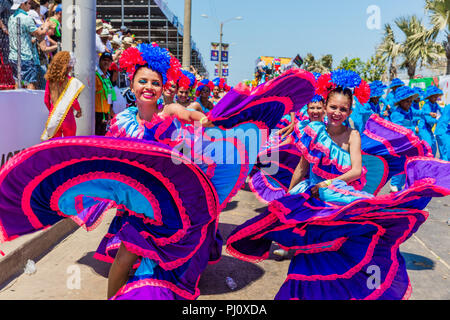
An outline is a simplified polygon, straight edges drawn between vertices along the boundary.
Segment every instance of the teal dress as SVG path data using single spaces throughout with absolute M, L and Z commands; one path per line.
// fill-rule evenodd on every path
M 199 103 L 201 107 L 203 112 L 206 114 L 211 111 L 210 110 L 210 108 L 209 110 L 206 106 L 205 107 L 202 103 L 200 98 L 197 98 L 196 101 L 197 102 Z

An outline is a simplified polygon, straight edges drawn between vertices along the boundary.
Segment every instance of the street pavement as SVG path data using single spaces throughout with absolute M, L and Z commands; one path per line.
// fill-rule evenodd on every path
M 22 273 L 0 284 L 0 300 L 106 300 L 109 264 L 94 259 L 93 255 L 100 241 L 107 230 L 114 213 L 110 213 L 98 228 L 90 233 L 81 228 L 77 228 L 66 237 L 61 240 L 35 261 L 36 272 L 30 275 Z M 433 199 L 427 208 L 430 213 L 429 217 L 416 234 L 401 246 L 401 251 L 405 259 L 413 290 L 410 300 L 450 300 L 450 227 L 447 223 L 450 210 L 450 197 Z M 201 294 L 198 300 L 272 300 L 285 279 L 290 260 L 277 261 L 272 253 L 266 261 L 255 264 L 242 261 L 227 254 L 224 247 L 222 258 L 219 263 L 207 267 L 199 283 Z M 222 236 L 226 239 L 234 227 L 262 212 L 265 208 L 248 189 L 244 187 L 221 214 L 219 226 Z M 237 284 L 237 289 L 233 291 L 229 289 L 225 282 L 226 277 L 232 277 Z

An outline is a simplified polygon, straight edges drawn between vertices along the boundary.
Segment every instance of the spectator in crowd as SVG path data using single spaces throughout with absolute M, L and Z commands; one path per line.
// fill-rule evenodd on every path
M 131 37 L 125 37 L 122 41 L 123 50 L 125 50 L 134 45 L 134 39 Z
M 110 68 L 113 61 L 112 53 L 108 52 L 104 52 L 100 58 L 96 73 L 96 81 L 95 110 L 95 134 L 102 136 L 106 134 L 108 123 L 114 116 L 111 106 L 112 102 L 115 100 L 115 92 L 109 77 L 108 71 Z
M 35 24 L 33 18 L 26 13 L 30 10 L 32 0 L 15 0 L 11 8 L 11 9 L 16 11 L 9 19 L 8 26 L 10 41 L 9 61 L 13 70 L 16 82 L 16 87 L 19 87 L 18 78 L 18 54 L 20 54 L 21 64 L 21 78 L 27 88 L 32 90 L 36 89 L 36 83 L 38 80 L 38 74 L 39 70 L 36 66 L 40 64 L 36 46 L 32 41 L 32 37 L 36 37 L 40 41 L 46 34 L 49 30 L 48 22 L 45 22 L 39 29 Z M 21 30 L 18 32 L 18 22 L 20 19 Z M 18 43 L 20 40 L 20 53 L 18 50 Z
M 62 13 L 62 5 L 60 4 L 55 7 L 54 12 L 50 17 L 49 20 L 53 22 L 57 25 L 55 32 L 56 33 L 52 36 L 51 37 L 54 41 L 59 42 L 61 42 L 61 38 L 62 34 L 61 33 Z
M 38 47 L 39 56 L 42 68 L 46 71 L 47 67 L 51 62 L 58 49 L 58 43 L 54 41 L 51 37 L 56 31 L 57 26 L 55 22 L 49 21 L 49 30 L 46 36 L 39 42 Z
M 125 26 L 121 26 L 121 27 L 118 33 L 118 36 L 120 40 L 121 42 L 122 40 L 125 36 L 125 31 L 126 33 L 127 27 Z
M 101 54 L 108 50 L 107 49 L 105 45 L 103 43 L 100 36 L 103 30 L 104 26 L 103 22 L 101 19 L 97 19 L 96 22 L 96 50 L 97 54 Z
M 41 15 L 40 14 L 40 4 L 38 0 L 34 0 L 30 2 L 30 7 L 32 8 L 28 11 L 28 15 L 32 17 L 35 22 L 36 26 L 39 27 L 43 24 L 44 21 Z
M 43 18 L 45 22 L 49 16 L 48 15 L 49 10 L 50 2 L 49 0 L 41 0 L 40 3 L 40 14 Z
M 9 32 L 7 27 L 8 21 L 8 19 L 10 15 L 10 9 L 12 5 L 12 0 L 0 0 L 0 54 L 5 62 L 7 61 L 9 54 L 9 36 L 8 38 Z
M 105 27 L 104 27 L 100 35 L 100 40 L 101 38 L 102 43 L 105 47 L 105 51 L 112 53 L 111 52 L 112 48 L 110 43 L 109 40 L 110 34 L 107 28 Z

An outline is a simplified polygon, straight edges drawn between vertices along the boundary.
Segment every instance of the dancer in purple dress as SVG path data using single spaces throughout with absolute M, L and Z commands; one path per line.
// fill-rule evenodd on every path
M 111 299 L 195 299 L 199 296 L 198 281 L 207 264 L 217 262 L 221 255 L 222 242 L 218 229 L 218 215 L 241 187 L 256 160 L 257 153 L 250 152 L 256 146 L 257 152 L 267 138 L 265 134 L 276 125 L 283 115 L 308 102 L 314 94 L 314 78 L 309 72 L 297 71 L 289 72 L 251 92 L 238 87 L 230 91 L 206 117 L 203 113 L 188 110 L 181 105 L 171 104 L 163 106 L 158 104 L 171 65 L 169 53 L 164 49 L 143 44 L 124 52 L 120 65 L 128 71 L 132 80 L 132 90 L 136 97 L 136 107 L 129 108 L 115 117 L 107 137 L 79 137 L 54 139 L 25 150 L 5 165 L 0 172 L 0 242 L 9 241 L 19 236 L 47 228 L 63 219 L 70 218 L 89 231 L 98 226 L 109 209 L 116 208 L 116 214 L 95 255 L 99 259 L 112 263 L 107 296 Z M 255 131 L 257 140 L 252 141 L 229 133 L 234 129 L 238 132 Z M 127 276 L 131 268 L 135 270 L 132 277 Z M 241 160 L 230 162 L 228 158 Z
M 363 101 L 360 78 L 352 72 L 337 71 L 318 81 L 325 84 L 328 124 L 313 122 L 305 127 L 297 145 L 302 152 L 302 159 L 297 168 L 288 195 L 271 202 L 265 212 L 233 230 L 227 241 L 227 251 L 234 256 L 247 261 L 257 262 L 268 258 L 272 242 L 278 243 L 282 249 L 294 251 L 287 277 L 275 298 L 284 300 L 293 299 L 334 300 L 357 299 L 401 299 L 410 297 L 411 288 L 404 260 L 398 247 L 413 234 L 427 218 L 428 213 L 423 210 L 432 197 L 442 197 L 450 194 L 450 177 L 438 173 L 450 170 L 450 163 L 432 158 L 429 148 L 410 132 L 375 115 L 371 116 L 361 137 L 358 132 L 347 128 L 343 123 L 350 114 L 353 94 Z M 382 196 L 377 195 L 382 186 L 394 175 L 406 170 L 407 186 L 403 191 Z M 308 179 L 301 179 L 308 173 Z

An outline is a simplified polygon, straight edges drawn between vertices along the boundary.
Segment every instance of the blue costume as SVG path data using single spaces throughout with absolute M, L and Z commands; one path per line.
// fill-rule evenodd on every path
M 432 150 L 433 155 L 436 156 L 437 150 L 437 146 L 436 139 L 432 130 L 433 126 L 437 123 L 437 119 L 430 116 L 429 113 L 433 112 L 434 113 L 438 113 L 441 109 L 437 103 L 433 103 L 428 100 L 423 107 L 422 111 L 426 114 L 423 119 L 423 130 L 420 130 L 419 134 L 421 138 L 427 142 L 430 146 Z M 441 95 L 444 93 L 440 89 L 434 86 L 428 87 L 424 96 L 424 100 L 426 100 L 430 97 L 434 95 Z
M 411 106 L 407 111 L 403 109 L 399 106 L 393 108 L 390 118 L 391 122 L 402 126 L 407 129 L 411 130 L 416 136 L 417 134 L 416 129 L 418 125 L 417 120 L 418 118 L 423 117 L 427 112 L 423 110 L 416 110 Z M 401 101 L 407 99 L 411 97 L 415 100 L 418 95 L 415 90 L 409 87 L 405 86 L 400 88 L 396 90 L 396 99 L 394 103 L 396 105 Z M 403 174 L 392 177 L 391 185 L 393 191 L 400 190 L 402 189 L 405 183 L 405 175 Z
M 405 83 L 398 78 L 394 78 L 396 79 L 393 79 L 389 87 L 391 90 L 387 95 L 385 99 L 384 100 L 385 106 L 381 112 L 382 112 L 382 117 L 386 119 L 389 119 L 391 114 L 393 110 L 392 109 L 394 106 L 396 100 L 395 93 L 397 87 L 400 87 L 405 86 Z M 392 108 L 389 110 L 385 110 L 388 104 Z M 387 117 L 383 115 L 385 111 L 387 111 L 389 115 Z
M 413 117 L 415 125 L 419 127 L 419 131 L 421 127 L 420 127 L 423 123 L 423 121 L 419 121 L 423 119 L 423 113 L 421 110 L 421 103 L 419 102 L 423 100 L 424 91 L 419 87 L 414 87 L 413 89 L 418 96 L 419 94 L 420 100 L 418 103 L 417 99 L 412 102 L 411 108 L 413 112 Z
M 439 149 L 440 156 L 441 160 L 450 161 L 450 103 L 444 109 L 437 123 L 435 131 L 435 135 Z
M 382 81 L 376 80 L 370 84 L 370 98 L 380 98 L 377 104 L 372 100 L 368 100 L 370 101 L 365 104 L 361 104 L 356 98 L 355 108 L 352 113 L 351 118 L 353 120 L 356 131 L 357 129 L 361 134 L 364 132 L 366 123 L 372 114 L 376 114 L 381 115 L 381 109 L 380 102 L 384 104 L 384 108 L 387 105 L 386 101 L 380 97 L 384 94 L 384 91 L 387 87 L 383 85 Z

